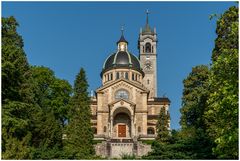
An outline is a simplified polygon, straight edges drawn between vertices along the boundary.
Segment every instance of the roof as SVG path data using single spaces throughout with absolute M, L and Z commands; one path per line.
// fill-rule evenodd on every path
M 123 35 L 123 33 L 120 38 L 117 42 L 117 44 L 120 42 L 126 42 L 128 45 L 128 41 L 126 41 L 126 40 Z
M 101 77 L 103 73 L 109 70 L 117 68 L 127 68 L 139 71 L 140 73 L 144 75 L 144 74 L 141 67 L 139 59 L 134 55 L 127 51 L 118 51 L 118 52 L 111 54 L 105 61 L 103 65 L 103 70 L 102 68 Z

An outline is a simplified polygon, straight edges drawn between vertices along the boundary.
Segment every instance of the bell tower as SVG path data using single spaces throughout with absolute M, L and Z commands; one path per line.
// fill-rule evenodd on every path
M 153 31 L 151 28 L 148 21 L 149 11 L 147 10 L 146 14 L 147 14 L 145 27 L 140 29 L 140 32 L 138 41 L 139 57 L 141 65 L 145 74 L 144 78 L 143 79 L 143 85 L 149 89 L 150 91 L 149 97 L 151 98 L 153 97 L 157 97 L 157 50 L 156 52 L 157 38 L 156 29 L 155 27 Z

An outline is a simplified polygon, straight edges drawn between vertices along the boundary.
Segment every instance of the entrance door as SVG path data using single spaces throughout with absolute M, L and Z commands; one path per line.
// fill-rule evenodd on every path
M 126 137 L 126 125 L 118 125 L 118 137 Z

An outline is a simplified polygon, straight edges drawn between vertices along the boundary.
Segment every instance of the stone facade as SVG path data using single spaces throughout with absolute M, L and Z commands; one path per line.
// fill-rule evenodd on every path
M 95 149 L 97 154 L 106 157 L 119 158 L 122 154 L 126 154 L 140 156 L 147 154 L 152 148 L 148 145 L 142 144 L 140 140 L 154 140 L 156 137 L 156 125 L 158 116 L 161 108 L 165 106 L 166 112 L 169 110 L 170 100 L 165 97 L 157 97 L 157 51 L 156 47 L 157 39 L 156 29 L 152 30 L 151 29 L 147 22 L 145 28 L 141 32 L 139 36 L 139 41 L 138 45 L 139 49 L 139 59 L 127 50 L 128 43 L 123 36 L 123 33 L 118 43 L 118 51 L 109 56 L 104 63 L 103 69 L 101 73 L 102 81 L 102 86 L 95 91 L 95 96 L 92 96 L 91 102 L 92 120 L 92 127 L 94 130 L 94 140 L 102 140 L 102 143 L 96 144 Z

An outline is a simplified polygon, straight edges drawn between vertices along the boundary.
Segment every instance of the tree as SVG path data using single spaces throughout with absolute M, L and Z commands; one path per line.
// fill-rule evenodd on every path
M 33 79 L 33 83 L 36 88 L 35 93 L 35 101 L 43 110 L 48 111 L 52 111 L 57 120 L 61 122 L 61 126 L 63 127 L 67 118 L 67 112 L 69 108 L 69 106 L 70 96 L 72 92 L 72 88 L 70 84 L 65 80 L 62 80 L 55 77 L 54 72 L 50 69 L 46 67 L 40 66 L 41 67 L 35 66 L 34 66 L 30 68 L 32 73 Z
M 30 82 L 31 78 L 30 68 L 25 54 L 23 48 L 23 41 L 21 37 L 17 32 L 18 23 L 14 17 L 7 18 L 2 18 L 2 159 L 25 159 L 29 158 L 31 147 L 30 148 L 31 132 L 31 119 L 35 109 L 33 98 L 32 87 Z
M 69 123 L 66 132 L 67 136 L 65 148 L 66 154 L 68 159 L 87 159 L 91 158 L 94 154 L 93 141 L 93 132 L 91 126 L 91 120 L 90 99 L 88 95 L 87 88 L 88 90 L 88 85 L 85 72 L 83 68 L 81 68 L 79 73 L 76 77 L 76 79 L 74 83 L 74 91 L 73 89 L 74 94 L 71 101 L 71 104 L 69 116 Z
M 182 129 L 180 133 L 182 139 L 187 144 L 185 145 L 194 147 L 190 149 L 192 158 L 199 159 L 211 159 L 215 157 L 212 154 L 212 150 L 211 150 L 214 145 L 207 135 L 206 130 L 206 126 L 204 120 L 204 113 L 207 107 L 207 100 L 209 96 L 209 71 L 208 66 L 202 65 L 198 65 L 200 66 L 193 67 L 191 72 L 187 78 L 183 81 L 184 85 L 182 101 L 182 108 L 180 109 L 181 115 L 182 113 L 180 122 Z
M 169 141 L 169 135 L 170 133 L 169 128 L 170 116 L 168 110 L 167 112 L 164 106 L 163 106 L 160 111 L 156 127 L 157 129 L 157 140 L 162 143 L 165 143 Z
M 205 121 L 208 127 L 207 131 L 209 135 L 215 142 L 217 146 L 212 150 L 219 158 L 224 159 L 238 159 L 238 25 L 239 21 L 238 16 L 238 8 L 234 6 L 228 9 L 220 18 L 217 23 L 217 37 L 215 41 L 215 47 L 213 51 L 212 58 L 212 64 L 209 78 L 210 90 L 211 93 L 207 102 L 208 103 L 208 107 L 205 112 Z
M 31 70 L 33 79 L 33 83 L 35 87 L 35 92 L 34 90 L 36 104 L 39 109 L 38 113 L 36 113 L 34 118 L 32 121 L 34 125 L 34 128 L 32 132 L 33 137 L 32 142 L 35 149 L 32 152 L 32 159 L 54 159 L 61 158 L 61 154 L 63 150 L 63 144 L 62 140 L 64 123 L 67 118 L 67 114 L 68 104 L 70 98 L 71 90 L 71 86 L 67 81 L 56 78 L 53 71 L 48 68 L 44 67 L 39 67 L 35 66 L 31 68 Z
M 172 129 L 170 137 L 168 137 L 168 142 L 162 143 L 164 142 L 154 141 L 152 144 L 152 149 L 153 149 L 147 156 L 143 156 L 142 159 L 153 160 L 160 160 L 167 159 L 165 160 L 180 159 L 193 159 L 193 157 L 191 155 L 191 146 L 187 146 L 187 141 L 184 140 L 179 137 L 179 131 L 173 130 Z
M 209 93 L 208 87 L 208 83 L 209 71 L 208 67 L 204 65 L 200 65 L 192 68 L 192 71 L 187 78 L 183 81 L 184 85 L 182 101 L 182 106 L 180 110 L 181 114 L 181 118 L 180 123 L 183 129 L 193 127 L 197 129 L 200 128 L 205 129 L 204 127 L 203 114 L 206 107 L 206 104 Z

